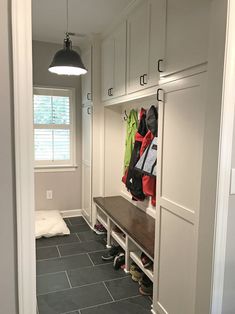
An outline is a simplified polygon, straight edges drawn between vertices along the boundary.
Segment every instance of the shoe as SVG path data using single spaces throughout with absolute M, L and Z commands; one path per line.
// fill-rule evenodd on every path
M 94 232 L 95 230 L 96 234 L 101 235 L 102 234 L 106 234 L 107 232 L 103 225 L 101 224 L 96 224 L 94 227 Z
M 141 260 L 144 267 L 144 268 L 148 268 L 153 265 L 153 263 L 148 256 L 145 255 L 147 254 L 142 253 L 141 256 Z
M 112 231 L 114 231 L 116 233 L 123 234 L 123 231 L 121 230 L 115 225 L 112 229 Z
M 118 255 L 120 252 L 120 246 L 112 246 L 111 248 L 106 254 L 102 255 L 102 260 L 106 261 L 110 261 L 114 259 L 116 255 Z
M 146 296 L 152 296 L 153 294 L 153 286 L 151 285 L 152 286 L 147 286 L 141 285 L 139 289 L 139 293 L 140 291 L 141 295 Z
M 148 285 L 153 282 L 148 278 L 149 277 L 145 274 L 144 273 L 142 277 L 138 282 L 141 287 L 142 284 L 147 286 Z
M 153 292 L 153 284 L 151 280 L 145 275 L 143 275 L 143 278 L 138 282 L 141 284 L 139 290 L 140 293 L 145 296 L 152 296 Z
M 118 270 L 121 266 L 125 264 L 125 254 L 123 253 L 119 253 L 114 259 L 113 266 L 115 270 Z
M 139 267 L 135 264 L 133 263 L 130 268 L 130 273 L 132 277 L 131 277 L 133 281 L 138 282 L 140 281 L 143 275 L 143 273 Z

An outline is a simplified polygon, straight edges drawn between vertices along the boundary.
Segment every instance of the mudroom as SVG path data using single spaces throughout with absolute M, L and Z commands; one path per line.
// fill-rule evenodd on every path
M 13 10 L 13 31 L 20 30 L 14 39 L 14 77 L 19 82 L 14 91 L 20 106 L 16 114 L 16 129 L 20 143 L 16 149 L 19 161 L 17 165 L 18 225 L 21 240 L 31 233 L 19 250 L 21 294 L 20 301 L 21 314 L 194 314 L 223 314 L 211 309 L 222 307 L 222 298 L 217 298 L 216 271 L 219 264 L 219 248 L 215 242 L 217 211 L 219 204 L 219 164 L 222 117 L 222 108 L 226 45 L 227 6 L 219 0 L 46 0 L 24 0 L 24 11 L 32 13 L 32 18 L 20 24 L 20 10 Z M 25 67 L 25 83 L 33 88 L 21 95 L 20 79 Z M 17 36 L 22 36 L 26 42 L 21 51 Z M 17 61 L 24 51 L 27 58 Z M 24 266 L 30 259 L 31 263 L 27 271 Z M 31 107 L 24 100 L 32 98 Z M 24 282 L 27 277 L 30 287 Z M 29 36 L 24 37 L 26 29 Z

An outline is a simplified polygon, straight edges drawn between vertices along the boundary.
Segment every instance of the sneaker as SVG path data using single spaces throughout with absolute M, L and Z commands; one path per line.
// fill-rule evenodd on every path
M 147 286 L 141 285 L 139 289 L 139 293 L 140 291 L 141 295 L 146 296 L 152 296 L 153 294 L 153 285 L 149 286 Z
M 153 284 L 151 280 L 145 275 L 143 275 L 143 278 L 139 281 L 140 285 L 139 291 L 142 295 L 147 296 L 152 296 L 153 292 Z
M 120 251 L 120 246 L 112 246 L 111 248 L 106 254 L 102 255 L 102 260 L 106 261 L 110 261 L 114 259 L 116 255 L 118 255 Z
M 123 253 L 119 253 L 114 259 L 113 266 L 115 270 L 118 270 L 121 266 L 125 264 L 125 254 Z
M 152 281 L 148 278 L 149 277 L 145 274 L 144 273 L 142 277 L 138 282 L 141 287 L 142 284 L 147 286 L 148 285 L 152 283 Z
M 132 277 L 131 277 L 133 281 L 138 282 L 140 281 L 143 275 L 143 273 L 141 269 L 135 264 L 133 263 L 130 268 L 130 273 Z
M 115 225 L 112 229 L 115 233 L 123 234 L 123 231 L 121 230 Z
M 106 234 L 107 232 L 103 225 L 101 224 L 96 224 L 94 227 L 94 232 L 95 230 L 96 234 L 101 235 L 102 234 Z
M 153 262 L 152 261 L 146 254 L 142 253 L 141 256 L 141 260 L 144 267 L 144 268 L 148 268 L 153 265 Z

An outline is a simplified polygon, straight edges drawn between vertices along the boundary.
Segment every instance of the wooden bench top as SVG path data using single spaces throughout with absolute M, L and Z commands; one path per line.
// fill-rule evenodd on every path
M 124 198 L 120 196 L 113 196 L 111 197 L 98 197 L 94 198 L 94 202 L 115 222 L 119 225 L 122 230 L 126 233 L 147 253 L 153 258 L 154 256 L 154 250 L 155 228 L 155 220 L 150 216 L 137 207 L 132 204 Z

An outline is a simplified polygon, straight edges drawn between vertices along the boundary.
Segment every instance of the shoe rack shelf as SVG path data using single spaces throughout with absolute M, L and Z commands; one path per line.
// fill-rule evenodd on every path
M 153 283 L 154 276 L 153 278 L 153 270 L 145 268 L 144 267 L 139 256 L 140 256 L 141 253 L 139 251 L 139 255 L 137 252 L 131 251 L 130 253 L 130 257 L 138 266 L 148 277 Z
M 150 269 L 144 268 L 140 257 L 142 252 L 145 253 L 153 262 L 153 255 L 151 255 L 153 243 L 151 243 L 150 249 L 146 249 L 146 245 L 145 247 L 141 245 L 141 241 L 143 241 L 143 237 L 146 230 L 150 232 L 146 235 L 151 239 L 154 239 L 154 229 L 149 226 L 149 216 L 148 216 L 141 212 L 140 215 L 142 215 L 140 218 L 143 224 L 143 227 L 138 234 L 139 238 L 135 235 L 132 237 L 128 229 L 119 219 L 118 211 L 115 209 L 116 217 L 110 213 L 108 208 L 104 206 L 102 201 L 110 198 L 93 198 L 97 208 L 97 220 L 106 228 L 107 232 L 107 247 L 110 248 L 113 240 L 121 246 L 125 253 L 125 272 L 129 272 L 131 263 L 133 260 L 139 267 L 148 277 L 153 282 L 153 271 Z M 125 200 L 122 204 L 127 206 L 127 212 L 130 207 L 129 202 Z M 119 228 L 122 233 L 116 232 L 113 230 L 115 226 Z M 138 209 L 131 204 L 131 209 L 136 210 L 138 215 Z M 126 217 L 130 218 L 130 214 L 128 211 Z M 145 218 L 148 220 L 145 226 Z M 119 207 L 123 209 L 123 205 Z M 110 204 L 113 205 L 112 201 Z
M 124 238 L 122 234 L 118 234 L 117 232 L 111 231 L 111 237 L 122 247 L 125 252 L 127 247 L 126 244 L 126 238 Z

